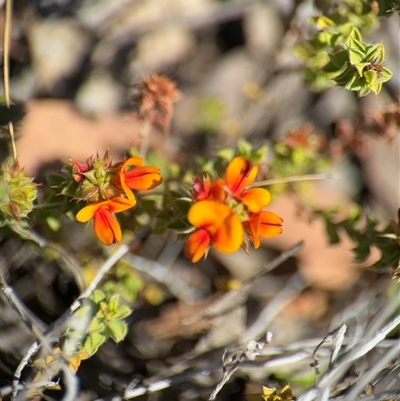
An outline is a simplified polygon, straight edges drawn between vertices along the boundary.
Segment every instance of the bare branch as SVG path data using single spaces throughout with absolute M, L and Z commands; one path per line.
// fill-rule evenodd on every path
M 22 372 L 25 367 L 29 362 L 30 358 L 34 355 L 52 333 L 55 329 L 59 328 L 60 324 L 72 315 L 81 305 L 81 300 L 88 297 L 95 290 L 97 286 L 108 271 L 112 267 L 128 252 L 130 248 L 147 235 L 148 227 L 143 227 L 137 235 L 129 244 L 121 246 L 112 256 L 108 258 L 90 284 L 71 305 L 69 309 L 64 312 L 56 321 L 52 323 L 44 333 L 40 341 L 36 340 L 29 348 L 22 359 L 14 373 L 14 378 L 13 383 L 14 393 L 13 400 L 16 394 Z M 69 377 L 72 386 L 73 379 Z M 68 375 L 65 370 L 66 379 Z M 68 394 L 66 396 L 71 397 Z
M 228 356 L 226 356 L 227 352 L 226 349 L 222 357 L 223 367 L 223 377 L 209 397 L 209 401 L 215 400 L 216 397 L 223 387 L 229 380 L 232 376 L 238 369 L 240 365 L 244 360 L 248 360 L 253 361 L 260 351 L 265 345 L 271 341 L 272 337 L 272 333 L 268 332 L 258 340 L 252 340 L 247 343 L 246 347 L 240 349 L 234 352 Z
M 209 319 L 227 312 L 243 304 L 246 300 L 249 293 L 253 287 L 254 284 L 258 279 L 274 269 L 300 251 L 303 246 L 304 242 L 300 242 L 287 251 L 283 253 L 265 266 L 265 268 L 255 276 L 248 280 L 239 288 L 228 292 L 207 308 L 198 314 L 184 320 L 182 324 L 191 324 L 196 322 L 201 319 L 205 318 Z

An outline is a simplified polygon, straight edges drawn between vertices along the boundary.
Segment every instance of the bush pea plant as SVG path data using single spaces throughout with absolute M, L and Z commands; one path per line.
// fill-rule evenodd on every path
M 146 136 L 153 125 L 170 135 L 174 103 L 185 97 L 165 74 L 148 74 L 135 84 L 135 93 L 131 99 L 137 110 L 132 117 L 142 122 L 143 142 L 139 148 L 126 147 L 126 157 L 112 161 L 109 149 L 99 149 L 97 154 L 87 156 L 86 160 L 69 160 L 60 171 L 47 171 L 46 182 L 38 185 L 36 178 L 27 176 L 19 162 L 14 127 L 24 114 L 10 102 L 8 76 L 8 58 L 11 0 L 6 3 L 7 20 L 4 29 L 4 97 L 1 106 L 1 124 L 6 135 L 10 154 L 1 164 L 0 221 L 2 242 L 15 238 L 34 247 L 34 252 L 44 260 L 55 260 L 74 280 L 80 294 L 56 319 L 47 326 L 28 310 L 10 284 L 10 275 L 1 272 L 1 286 L 3 294 L 35 339 L 15 368 L 12 382 L 0 389 L 3 400 L 81 399 L 78 375 L 85 361 L 93 357 L 108 340 L 117 343 L 126 340 L 134 302 L 143 294 L 137 308 L 164 302 L 163 286 L 174 287 L 161 276 L 155 285 L 143 272 L 163 268 L 155 262 L 135 255 L 135 247 L 149 235 L 160 238 L 172 237 L 174 243 L 182 247 L 182 254 L 193 264 L 204 261 L 210 252 L 233 255 L 241 248 L 252 257 L 263 241 L 279 236 L 285 229 L 285 218 L 269 210 L 270 200 L 288 194 L 294 198 L 307 191 L 316 179 L 330 177 L 333 164 L 344 155 L 365 153 L 369 135 L 392 143 L 398 134 L 400 115 L 395 106 L 370 118 L 372 122 L 361 118 L 357 128 L 349 127 L 332 139 L 309 124 L 290 129 L 283 138 L 258 147 L 245 140 L 239 140 L 236 148 L 216 146 L 212 160 L 199 154 L 190 167 L 168 162 L 148 148 Z M 365 341 L 353 345 L 346 335 L 348 326 L 342 322 L 306 351 L 313 362 L 308 370 L 312 376 L 297 381 L 276 371 L 270 384 L 247 396 L 250 401 L 332 400 L 341 395 L 347 400 L 400 400 L 398 391 L 374 391 L 387 372 L 397 372 L 395 345 L 390 340 L 400 323 L 396 310 L 399 293 L 396 285 L 388 295 L 387 304 L 366 331 Z M 384 43 L 366 43 L 363 38 L 381 19 L 400 10 L 396 1 L 347 0 L 340 2 L 316 2 L 320 14 L 310 19 L 310 35 L 291 49 L 299 57 L 304 78 L 313 91 L 322 91 L 333 86 L 355 92 L 360 98 L 371 92 L 377 96 L 393 74 L 386 65 Z M 374 272 L 388 275 L 395 283 L 399 274 L 400 208 L 398 221 L 380 221 L 355 201 L 345 216 L 340 206 L 330 209 L 318 209 L 297 197 L 297 201 L 309 219 L 323 219 L 330 244 L 338 244 L 345 234 L 354 244 L 354 260 L 363 263 L 376 249 L 380 256 L 369 268 Z M 217 367 L 208 369 L 224 371 L 221 381 L 210 388 L 209 400 L 215 399 L 242 364 L 255 362 L 266 344 L 273 344 L 271 332 L 237 345 L 237 349 L 226 350 Z M 284 253 L 260 274 L 227 292 L 197 319 L 219 317 L 232 312 L 258 279 L 298 251 L 299 245 Z M 135 378 L 123 386 L 119 382 L 119 393 L 109 396 L 114 400 L 131 399 L 166 388 L 191 378 L 178 375 L 183 371 L 176 362 L 176 375 L 164 380 L 162 374 L 155 385 Z M 86 237 L 91 249 L 72 257 L 62 239 L 63 226 L 73 227 L 74 233 Z M 388 336 L 381 361 L 363 375 L 346 376 L 346 372 L 357 368 L 367 353 L 376 348 Z M 320 367 L 319 355 L 328 343 L 333 344 L 328 363 Z M 294 344 L 292 349 L 275 350 L 283 359 L 300 348 Z M 109 257 L 105 262 L 100 255 L 107 253 Z

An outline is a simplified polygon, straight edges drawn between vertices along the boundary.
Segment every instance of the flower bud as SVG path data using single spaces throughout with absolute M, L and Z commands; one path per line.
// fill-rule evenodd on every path
M 23 169 L 20 168 L 17 160 L 13 162 L 8 161 L 4 162 L 1 169 L 0 212 L 0 226 L 16 223 L 27 217 L 32 210 L 34 201 L 37 195 L 37 184 L 33 183 L 33 178 L 25 176 Z

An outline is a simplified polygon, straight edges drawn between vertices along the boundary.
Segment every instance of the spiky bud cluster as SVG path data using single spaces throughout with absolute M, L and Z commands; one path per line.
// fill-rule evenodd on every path
M 72 178 L 79 184 L 75 194 L 75 198 L 80 201 L 95 202 L 112 198 L 120 195 L 121 191 L 115 184 L 115 179 L 116 175 L 122 163 L 112 164 L 108 151 L 102 156 L 98 155 L 92 156 L 87 159 L 85 164 L 71 160 L 72 168 Z
M 33 178 L 26 176 L 22 168 L 20 168 L 17 160 L 13 161 L 6 161 L 2 164 L 0 173 L 1 177 L 0 186 L 0 226 L 11 224 L 19 223 L 26 218 L 33 208 L 33 203 L 37 196 L 37 184 L 33 183 Z

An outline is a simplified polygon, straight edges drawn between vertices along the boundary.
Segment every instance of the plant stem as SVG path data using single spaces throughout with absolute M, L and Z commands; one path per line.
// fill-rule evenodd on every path
M 343 177 L 338 174 L 327 173 L 329 174 L 311 174 L 288 177 L 285 177 L 267 180 L 255 182 L 250 186 L 252 187 L 265 186 L 269 185 L 285 183 L 293 182 L 306 181 L 318 180 L 335 179 L 339 179 Z
M 11 27 L 12 5 L 12 0 L 6 0 L 5 9 L 5 20 L 3 40 L 3 75 L 4 91 L 5 103 L 8 109 L 10 107 L 9 82 L 9 55 L 10 35 Z M 17 153 L 14 132 L 13 124 L 10 120 L 8 123 L 8 129 L 10 137 L 11 144 L 12 154 L 14 161 L 17 159 Z

